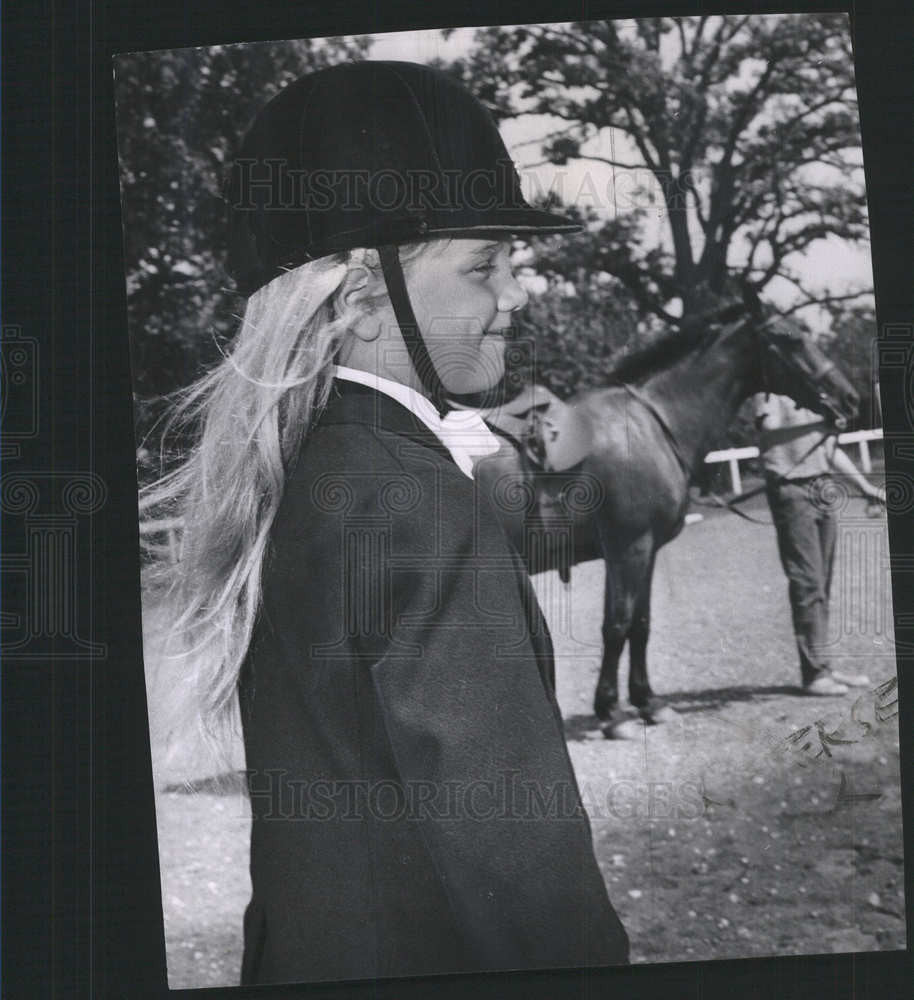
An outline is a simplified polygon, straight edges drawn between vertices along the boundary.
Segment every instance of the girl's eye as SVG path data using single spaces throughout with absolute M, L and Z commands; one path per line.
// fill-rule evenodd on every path
M 476 273 L 490 274 L 497 269 L 497 265 L 493 261 L 489 261 L 482 264 L 473 269 Z

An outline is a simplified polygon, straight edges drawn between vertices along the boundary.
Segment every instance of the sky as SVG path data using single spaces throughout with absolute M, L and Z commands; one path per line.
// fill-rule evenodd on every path
M 615 212 L 625 213 L 636 203 L 635 186 L 646 179 L 653 184 L 646 170 L 628 171 L 581 159 L 560 167 L 549 164 L 534 167 L 529 166 L 542 158 L 536 140 L 557 126 L 559 120 L 531 115 L 501 123 L 500 129 L 510 153 L 518 165 L 525 193 L 530 194 L 555 188 L 567 204 L 592 205 L 599 214 L 611 218 Z M 795 257 L 792 262 L 810 289 L 820 291 L 827 289 L 839 293 L 873 286 L 872 266 L 869 247 L 854 246 L 834 237 L 816 242 L 802 257 Z M 372 35 L 371 59 L 397 59 L 425 63 L 435 58 L 452 59 L 467 53 L 473 44 L 474 28 L 460 28 L 445 40 L 438 29 Z M 595 144 L 585 147 L 585 151 L 596 152 L 627 162 L 638 162 L 641 156 L 622 133 L 605 130 Z M 648 248 L 669 239 L 664 210 L 658 200 L 649 206 L 644 245 Z M 788 307 L 798 299 L 796 287 L 776 278 L 766 287 L 765 295 L 782 308 Z M 828 321 L 823 309 L 807 309 L 803 314 L 815 329 L 825 329 Z M 871 298 L 860 298 L 859 303 L 872 302 Z

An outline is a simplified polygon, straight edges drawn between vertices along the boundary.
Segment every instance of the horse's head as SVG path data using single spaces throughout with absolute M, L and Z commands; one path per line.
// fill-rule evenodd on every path
M 750 318 L 749 323 L 759 340 L 758 383 L 755 389 L 787 396 L 800 405 L 827 418 L 839 429 L 843 429 L 859 410 L 859 395 L 841 371 L 800 327 L 788 318 L 771 312 L 762 302 L 755 287 L 746 280 L 736 280 L 733 286 L 739 293 Z
M 843 429 L 856 414 L 859 407 L 859 395 L 841 371 L 799 327 L 784 317 L 775 316 L 761 322 L 757 329 L 760 342 L 760 390 L 787 396 L 800 405 L 826 417 L 839 429 Z

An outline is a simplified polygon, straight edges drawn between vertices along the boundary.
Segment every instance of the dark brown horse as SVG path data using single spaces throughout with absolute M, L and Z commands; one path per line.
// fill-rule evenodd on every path
M 842 425 L 857 410 L 857 394 L 839 371 L 799 329 L 783 318 L 764 320 L 759 317 L 681 331 L 621 360 L 609 374 L 609 386 L 581 392 L 567 402 L 582 414 L 593 435 L 593 445 L 583 462 L 565 474 L 535 471 L 522 452 L 505 439 L 499 452 L 479 462 L 475 474 L 532 573 L 602 556 L 606 566 L 602 665 L 593 706 L 608 738 L 625 734 L 625 716 L 618 703 L 617 675 L 620 656 L 627 640 L 630 654 L 629 698 L 647 722 L 659 722 L 675 713 L 656 699 L 647 676 L 651 586 L 657 551 L 682 531 L 689 500 L 689 483 L 702 464 L 711 437 L 729 424 L 744 400 L 758 390 L 783 394 Z

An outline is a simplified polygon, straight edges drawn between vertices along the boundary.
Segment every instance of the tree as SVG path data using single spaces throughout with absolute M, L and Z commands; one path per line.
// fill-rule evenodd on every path
M 565 236 L 540 237 L 528 243 L 514 261 L 523 282 L 536 277 L 527 307 L 518 313 L 513 321 L 518 338 L 516 346 L 505 355 L 510 380 L 540 381 L 563 399 L 578 390 L 603 384 L 613 360 L 636 344 L 652 324 L 646 323 L 637 303 L 622 282 L 605 267 L 606 241 L 596 242 L 586 230 L 573 240 Z M 554 196 L 537 200 L 543 208 L 560 211 L 585 226 L 594 222 L 593 212 L 573 205 L 559 207 Z
M 652 179 L 643 194 L 658 198 L 665 211 L 668 242 L 647 253 L 640 251 L 644 210 L 611 220 L 583 235 L 594 255 L 593 269 L 608 271 L 622 281 L 641 309 L 673 324 L 679 320 L 668 305 L 679 299 L 683 318 L 703 310 L 735 275 L 759 292 L 777 278 L 792 283 L 800 292 L 793 311 L 804 304 L 854 298 L 863 293 L 821 295 L 809 289 L 796 265 L 797 257 L 828 235 L 857 242 L 868 237 L 848 21 L 843 15 L 660 17 L 632 22 L 601 21 L 480 29 L 472 53 L 448 67 L 491 106 L 500 119 L 543 114 L 558 125 L 539 145 L 545 161 L 560 165 L 577 158 L 603 163 L 619 171 L 640 169 Z M 593 148 L 596 140 L 605 135 L 631 152 L 625 158 Z
M 137 431 L 141 440 L 155 413 L 154 398 L 186 384 L 218 355 L 220 344 L 235 330 L 239 304 L 224 273 L 226 219 L 221 193 L 225 166 L 257 110 L 283 86 L 303 73 L 342 61 L 363 58 L 371 43 L 367 38 L 262 43 L 134 53 L 118 57 L 116 67 L 117 118 L 129 333 L 137 406 Z

